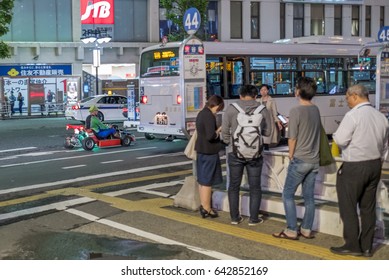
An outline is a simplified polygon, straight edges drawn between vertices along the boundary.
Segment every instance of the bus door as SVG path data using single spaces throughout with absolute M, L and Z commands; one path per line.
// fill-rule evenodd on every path
M 228 90 L 228 94 L 230 98 L 239 97 L 239 88 L 245 84 L 245 61 L 243 57 L 227 57 L 226 62 L 227 84 Z
M 208 56 L 206 60 L 207 82 L 207 96 L 218 95 L 224 97 L 224 81 L 223 68 L 224 70 L 223 63 L 223 57 L 213 56 Z

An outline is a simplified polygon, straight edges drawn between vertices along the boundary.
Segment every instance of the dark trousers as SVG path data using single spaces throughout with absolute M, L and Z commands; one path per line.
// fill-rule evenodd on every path
M 246 168 L 248 180 L 249 188 L 250 188 L 249 192 L 250 198 L 249 197 L 250 221 L 258 221 L 259 210 L 262 196 L 261 187 L 261 176 L 263 161 L 262 157 L 255 159 L 247 161 L 243 159 L 238 158 L 234 153 L 228 153 L 229 180 L 230 184 L 228 190 L 228 196 L 230 211 L 231 221 L 238 221 L 240 216 L 239 205 L 239 195 L 241 182 L 243 174 L 244 168 Z
M 382 164 L 380 159 L 357 162 L 344 162 L 338 171 L 336 187 L 337 190 L 340 216 L 343 222 L 344 227 L 343 231 L 343 235 L 345 243 L 344 247 L 352 251 L 364 251 L 372 249 L 376 220 L 376 193 L 381 174 L 381 170 Z M 360 214 L 360 224 L 358 216 L 358 206 Z
M 15 113 L 14 108 L 14 102 L 10 102 L 11 112 L 11 114 L 14 114 Z

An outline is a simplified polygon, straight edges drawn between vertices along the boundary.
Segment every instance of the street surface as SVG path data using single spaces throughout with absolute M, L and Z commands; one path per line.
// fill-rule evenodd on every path
M 65 130 L 66 123 L 77 123 L 58 118 L 0 120 L 0 218 L 0 259 L 59 259 L 63 260 L 80 259 L 128 259 L 141 260 L 154 259 L 163 260 L 172 259 L 193 260 L 212 259 L 293 260 L 344 259 L 365 259 L 360 257 L 340 256 L 330 253 L 328 247 L 342 245 L 342 238 L 317 232 L 315 239 L 294 241 L 272 238 L 271 233 L 279 231 L 285 226 L 284 217 L 264 214 L 265 223 L 252 227 L 247 226 L 247 219 L 240 225 L 230 225 L 229 212 L 220 212 L 220 217 L 215 219 L 202 219 L 199 213 L 173 206 L 174 195 L 179 191 L 186 176 L 192 175 L 192 163 L 182 154 L 187 141 L 177 140 L 168 143 L 162 139 L 148 140 L 134 131 L 138 141 L 129 147 L 122 147 L 101 149 L 97 148 L 90 152 L 81 149 L 67 150 L 62 147 L 65 136 L 71 133 Z M 372 258 L 378 260 L 389 259 L 389 247 L 381 244 Z M 219 189 L 223 190 L 225 185 L 219 185 Z

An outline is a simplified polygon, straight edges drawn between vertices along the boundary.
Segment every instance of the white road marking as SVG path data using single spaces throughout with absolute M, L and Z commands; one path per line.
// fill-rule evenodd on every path
M 68 208 L 67 207 L 76 205 L 90 202 L 95 201 L 95 199 L 87 198 L 88 197 L 84 197 L 82 198 L 74 199 L 46 205 L 35 207 L 30 208 L 16 211 L 3 214 L 0 214 L 0 221 L 24 216 L 43 212 L 53 210 L 65 210 Z
M 62 167 L 62 169 L 66 169 L 64 170 L 69 169 L 70 169 L 82 167 L 85 167 L 87 165 L 76 165 L 74 166 Z
M 37 189 L 54 186 L 62 184 L 66 184 L 90 180 L 114 176 L 135 173 L 163 168 L 178 166 L 182 166 L 188 164 L 192 164 L 191 159 L 190 161 L 176 162 L 174 163 L 158 165 L 139 168 L 126 170 L 107 173 L 93 175 L 82 177 L 64 180 L 45 183 L 13 188 L 4 188 L 0 191 L 0 195 L 5 194 L 28 190 Z
M 4 165 L 0 165 L 0 168 L 10 167 L 28 165 L 41 163 L 55 161 L 68 160 L 72 160 L 78 158 L 83 158 L 95 156 L 103 156 L 108 154 L 112 154 L 130 152 L 152 149 L 156 149 L 158 147 L 149 147 L 145 148 L 141 148 L 128 150 L 112 151 L 113 152 L 98 153 L 86 154 L 78 156 L 66 157 L 50 159 L 35 161 L 27 162 L 12 164 Z
M 109 161 L 101 162 L 101 164 L 108 164 L 112 163 L 123 162 L 123 160 L 111 160 L 113 161 Z
M 144 231 L 122 224 L 106 219 L 101 219 L 98 217 L 72 208 L 68 209 L 70 207 L 90 202 L 96 201 L 95 199 L 84 197 L 46 205 L 12 212 L 4 214 L 0 214 L 0 221 L 24 216 L 34 214 L 41 213 L 46 211 L 55 210 L 61 211 L 62 210 L 85 219 L 102 224 L 148 239 L 159 243 L 171 245 L 177 245 L 182 246 L 188 249 L 211 257 L 216 259 L 225 260 L 229 259 L 233 260 L 238 258 L 215 251 L 193 246 L 173 240 L 148 232 Z M 157 192 L 149 191 L 149 189 L 158 188 L 174 185 L 181 183 L 182 185 L 183 179 L 178 181 L 174 181 L 157 184 L 156 183 L 140 187 L 105 193 L 109 196 L 116 196 L 141 191 L 151 193 L 165 197 L 169 195 L 161 192 Z
M 96 199 L 84 197 L 85 198 L 80 198 L 72 199 L 60 202 L 53 203 L 46 205 L 25 209 L 3 214 L 0 214 L 0 221 L 5 220 L 12 218 L 16 218 L 28 215 L 33 214 L 39 213 L 51 210 L 65 210 L 70 207 L 89 202 L 96 201 Z M 150 189 L 165 187 L 179 184 L 183 184 L 184 180 L 175 180 L 177 181 L 172 181 L 158 184 L 156 183 L 138 187 L 105 193 L 105 195 L 112 197 L 120 196 L 126 194 L 137 192 L 146 192 Z M 164 194 L 165 197 L 168 194 Z
M 37 147 L 26 147 L 22 148 L 9 149 L 5 150 L 0 150 L 0 153 L 11 152 L 15 151 L 28 150 L 37 149 Z
M 184 155 L 184 153 L 182 152 L 179 152 L 175 153 L 161 154 L 149 156 L 138 157 L 135 159 L 146 159 L 150 158 L 163 157 L 170 157 L 180 155 Z
M 190 250 L 216 259 L 223 260 L 238 260 L 235 257 L 228 255 L 215 251 L 193 246 L 170 239 L 166 238 L 165 237 L 148 232 L 132 227 L 122 224 L 106 219 L 102 218 L 74 209 L 67 209 L 66 212 L 70 213 L 88 220 L 91 221 L 106 225 L 110 227 L 118 229 L 147 239 L 152 240 L 158 243 L 170 245 L 175 245 L 182 246 Z

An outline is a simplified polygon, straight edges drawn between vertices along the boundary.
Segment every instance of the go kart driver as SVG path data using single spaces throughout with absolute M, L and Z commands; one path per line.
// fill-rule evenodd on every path
M 103 124 L 97 116 L 98 111 L 98 107 L 94 105 L 93 105 L 89 108 L 90 116 L 90 125 L 86 124 L 88 128 L 89 127 L 94 131 L 96 135 L 99 139 L 103 139 L 107 138 L 112 135 L 112 136 L 116 138 L 120 138 L 120 136 L 117 130 L 105 124 Z M 88 117 L 86 121 L 87 123 L 89 118 Z

